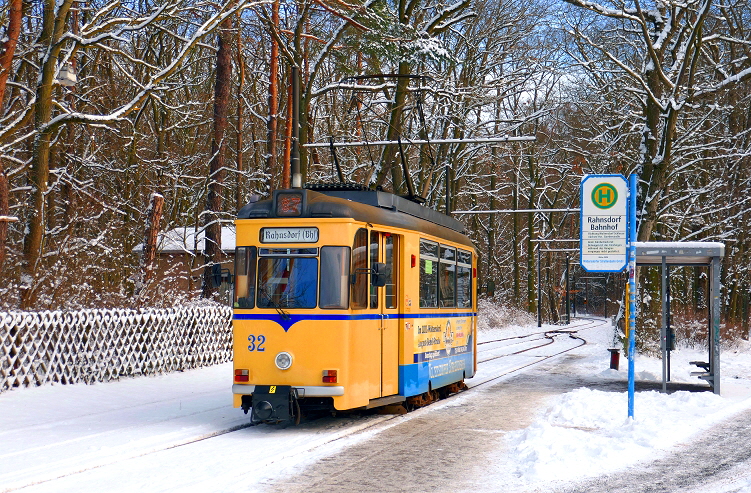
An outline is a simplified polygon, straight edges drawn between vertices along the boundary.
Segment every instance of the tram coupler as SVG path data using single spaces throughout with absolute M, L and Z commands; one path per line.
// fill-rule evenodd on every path
M 261 423 L 272 424 L 286 424 L 291 421 L 296 422 L 299 420 L 299 406 L 297 400 L 297 390 L 289 386 L 256 386 L 252 395 L 251 408 L 251 424 L 257 424 Z

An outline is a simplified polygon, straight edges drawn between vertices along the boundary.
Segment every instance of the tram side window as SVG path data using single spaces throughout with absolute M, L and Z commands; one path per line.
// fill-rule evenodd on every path
M 255 290 L 256 256 L 256 247 L 237 247 L 235 253 L 235 281 L 234 308 L 249 309 L 254 308 Z
M 320 296 L 319 307 L 325 309 L 344 309 L 348 308 L 349 302 L 349 280 L 350 248 L 346 247 L 326 246 L 321 248 L 320 287 Z
M 456 307 L 456 299 L 455 295 L 456 289 L 456 249 L 440 245 L 439 276 L 439 285 L 440 307 L 445 308 Z
M 362 272 L 368 268 L 368 233 L 366 229 L 360 228 L 355 235 L 352 251 L 352 266 L 351 273 L 354 277 L 355 282 L 352 284 L 351 297 L 351 308 L 356 309 L 362 309 L 367 308 L 368 304 L 369 293 L 368 289 L 369 285 L 369 276 L 362 273 L 358 273 L 358 269 Z
M 438 244 L 425 240 L 420 240 L 420 307 L 438 307 L 438 302 L 437 284 L 438 276 Z
M 457 268 L 457 307 L 464 308 L 471 308 L 472 304 L 472 253 L 458 249 Z
M 379 233 L 375 231 L 371 231 L 370 238 L 370 244 L 369 248 L 370 262 L 371 267 L 372 266 L 379 261 L 379 243 L 380 237 Z M 378 288 L 369 282 L 370 298 L 370 308 L 378 308 Z

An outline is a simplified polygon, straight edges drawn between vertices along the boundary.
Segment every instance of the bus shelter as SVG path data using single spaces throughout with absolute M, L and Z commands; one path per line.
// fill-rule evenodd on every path
M 724 255 L 725 244 L 717 242 L 635 242 L 637 266 L 661 266 L 661 276 L 662 319 L 661 328 L 662 376 L 662 390 L 666 393 L 670 370 L 669 363 L 670 344 L 668 328 L 669 302 L 668 294 L 669 286 L 669 266 L 681 266 L 708 267 L 708 343 L 708 361 L 697 361 L 691 362 L 699 369 L 691 374 L 708 382 L 715 394 L 720 394 L 720 260 Z

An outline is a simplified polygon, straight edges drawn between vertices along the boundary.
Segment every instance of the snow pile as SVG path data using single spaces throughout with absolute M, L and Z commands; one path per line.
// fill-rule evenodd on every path
M 628 463 L 655 457 L 655 452 L 665 450 L 687 439 L 692 435 L 738 410 L 728 407 L 727 399 L 708 392 L 695 393 L 683 392 L 664 394 L 654 391 L 637 393 L 634 421 L 626 417 L 627 394 L 600 391 L 581 388 L 574 391 L 554 397 L 549 406 L 532 425 L 525 429 L 508 433 L 507 438 L 514 476 L 529 482 L 578 479 L 597 476 L 620 469 Z
M 501 331 L 504 335 L 528 333 L 536 320 L 534 315 L 515 307 L 511 306 L 497 304 L 490 300 L 484 299 L 478 300 L 478 329 L 480 332 L 497 331 Z
M 751 346 L 744 341 L 737 342 L 732 350 L 723 351 L 721 358 L 722 376 L 722 396 L 709 392 L 677 392 L 666 394 L 655 391 L 643 391 L 635 393 L 634 420 L 627 418 L 627 378 L 628 362 L 622 353 L 619 370 L 609 369 L 608 338 L 613 335 L 611 328 L 579 331 L 589 342 L 579 350 L 575 372 L 586 379 L 604 382 L 621 381 L 623 392 L 612 392 L 583 388 L 550 397 L 531 425 L 524 429 L 510 432 L 505 437 L 507 458 L 513 478 L 522 483 L 539 487 L 550 482 L 579 480 L 611 473 L 646 460 L 654 460 L 677 445 L 688 443 L 699 433 L 751 406 Z M 671 356 L 671 382 L 701 383 L 696 377 L 689 373 L 698 369 L 689 362 L 707 360 L 707 349 L 699 347 L 680 347 Z M 660 382 L 662 378 L 662 361 L 658 358 L 637 354 L 635 362 L 636 380 L 642 382 Z

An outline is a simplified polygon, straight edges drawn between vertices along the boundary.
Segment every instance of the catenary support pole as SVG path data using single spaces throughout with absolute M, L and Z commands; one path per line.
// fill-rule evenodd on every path
M 661 335 L 662 376 L 662 393 L 667 393 L 667 354 L 668 348 L 667 319 L 667 276 L 666 278 L 667 267 L 666 258 L 663 254 L 661 265 L 661 302 L 662 314 L 660 335 Z
M 538 244 L 537 247 L 537 324 L 538 328 L 541 327 L 541 245 Z
M 566 324 L 569 325 L 571 316 L 570 307 L 570 284 L 569 277 L 570 263 L 570 259 L 568 254 L 566 254 L 566 274 L 565 278 L 566 288 L 565 298 L 566 306 L 566 320 L 567 320 Z
M 292 133 L 291 168 L 292 182 L 292 188 L 302 188 L 302 179 L 300 157 L 300 123 L 299 119 L 300 115 L 300 82 L 299 67 L 293 66 L 291 71 L 292 83 L 293 110 Z

